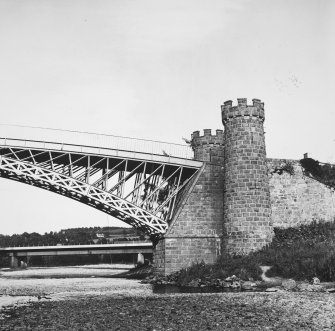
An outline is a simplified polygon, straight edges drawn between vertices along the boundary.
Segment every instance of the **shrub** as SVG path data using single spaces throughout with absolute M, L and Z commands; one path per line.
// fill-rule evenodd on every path
M 317 161 L 311 158 L 301 159 L 300 162 L 301 165 L 304 169 L 304 171 L 306 175 L 311 176 L 322 183 L 331 187 L 335 188 L 335 166 L 330 164 L 321 164 Z
M 294 278 L 298 280 L 310 279 L 316 277 L 323 281 L 331 281 L 335 280 L 335 223 L 322 223 L 314 221 L 310 224 L 287 229 L 275 229 L 275 236 L 271 244 L 260 251 L 254 254 L 257 260 L 261 263 L 272 265 L 273 267 L 268 274 L 270 276 L 281 276 L 287 278 Z
M 295 172 L 293 164 L 291 161 L 285 160 L 282 165 L 278 167 L 275 167 L 275 169 L 273 169 L 272 173 L 276 173 L 280 175 L 281 175 L 285 172 L 291 175 L 294 175 Z
M 214 264 L 205 264 L 202 260 L 202 262 L 193 263 L 192 266 L 183 269 L 172 276 L 172 277 L 178 284 L 182 286 L 186 285 L 190 282 L 195 279 L 200 279 L 203 281 L 210 279 L 224 279 L 230 276 L 234 275 L 243 280 L 255 279 L 260 279 L 261 271 L 257 261 L 249 256 L 231 256 L 225 255 L 221 256 L 218 262 Z
M 181 285 L 185 285 L 194 279 L 198 279 L 205 280 L 209 278 L 214 279 L 218 278 L 222 279 L 234 275 L 244 280 L 253 279 L 260 279 L 261 271 L 259 266 L 264 265 L 271 265 L 274 267 L 268 272 L 267 276 L 280 276 L 286 278 L 293 278 L 297 280 L 309 280 L 316 276 L 322 281 L 335 281 L 335 223 L 331 222 L 327 223 L 318 222 L 314 221 L 313 223 L 292 228 L 284 229 L 275 229 L 275 235 L 271 244 L 259 251 L 243 256 L 234 256 L 222 255 L 215 264 L 205 264 L 204 262 L 194 263 L 191 267 L 183 269 L 174 275 L 174 279 Z

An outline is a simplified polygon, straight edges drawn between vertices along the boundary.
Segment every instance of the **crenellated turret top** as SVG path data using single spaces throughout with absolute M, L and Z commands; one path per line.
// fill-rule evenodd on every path
M 211 129 L 204 129 L 204 133 L 201 137 L 200 135 L 200 131 L 194 131 L 191 136 L 192 142 L 192 146 L 196 147 L 197 146 L 209 144 L 224 145 L 224 134 L 223 130 L 218 129 L 216 130 L 216 134 L 212 134 Z
M 216 130 L 216 134 L 212 134 L 211 129 L 204 129 L 204 133 L 201 137 L 199 131 L 195 131 L 191 136 L 192 140 L 191 141 L 191 146 L 194 152 L 194 156 L 195 160 L 197 160 L 219 164 L 223 164 L 224 156 L 224 134 L 223 130 Z
M 247 98 L 238 98 L 237 101 L 237 106 L 233 106 L 231 100 L 226 101 L 221 107 L 222 119 L 224 125 L 228 121 L 233 118 L 246 116 L 249 117 L 253 117 L 258 118 L 264 121 L 265 118 L 264 113 L 264 104 L 261 100 L 257 99 L 252 99 L 252 105 L 247 105 Z

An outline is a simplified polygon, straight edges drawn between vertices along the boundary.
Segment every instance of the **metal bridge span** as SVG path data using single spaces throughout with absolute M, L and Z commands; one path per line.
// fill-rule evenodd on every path
M 93 245 L 67 245 L 45 246 L 37 246 L 15 247 L 0 247 L 0 254 L 14 254 L 17 256 L 27 256 L 50 255 L 80 255 L 103 254 L 121 254 L 144 253 L 152 253 L 152 242 L 128 242 L 126 243 L 111 244 Z
M 19 259 L 24 257 L 39 256 L 53 256 L 76 255 L 97 255 L 106 254 L 110 255 L 121 254 L 136 254 L 153 253 L 153 246 L 151 242 L 122 242 L 124 243 L 113 244 L 79 245 L 36 246 L 20 247 L 0 247 L 0 255 L 6 255 L 11 257 L 10 266 L 16 268 L 19 264 Z
M 152 246 L 153 246 L 151 242 L 130 242 L 128 243 L 87 245 L 70 245 L 42 246 L 13 247 L 0 247 L 0 254 L 7 255 L 13 254 L 18 257 L 37 256 L 44 256 L 48 255 L 52 256 L 59 255 L 81 255 L 104 254 L 122 254 L 145 253 L 152 253 Z
M 5 130 L 1 126 L 0 149 L 0 177 L 21 182 L 60 194 L 100 210 L 150 235 L 154 241 L 165 233 L 173 217 L 180 198 L 204 163 L 191 159 L 189 146 L 113 136 L 79 133 L 71 131 L 49 130 L 35 128 L 27 131 L 25 126 L 19 132 L 3 135 Z M 61 136 L 64 132 L 68 135 L 67 139 Z M 95 145 L 87 144 L 88 138 L 90 142 L 94 141 Z M 30 139 L 21 138 L 22 134 Z

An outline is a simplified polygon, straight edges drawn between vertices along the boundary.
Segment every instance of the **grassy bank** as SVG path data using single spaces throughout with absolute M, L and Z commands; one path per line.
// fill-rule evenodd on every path
M 225 278 L 234 275 L 243 280 L 247 280 L 251 279 L 256 280 L 260 279 L 261 271 L 259 266 L 264 265 L 268 265 L 273 266 L 267 275 L 271 277 L 277 276 L 299 280 L 310 280 L 314 277 L 318 277 L 322 281 L 335 281 L 335 223 L 326 223 L 314 222 L 309 225 L 302 225 L 298 227 L 286 229 L 275 229 L 275 235 L 271 244 L 260 251 L 244 256 L 221 256 L 217 263 L 211 265 L 200 262 L 194 264 L 190 267 L 182 270 L 172 276 L 176 282 L 182 285 L 187 284 L 193 279 Z

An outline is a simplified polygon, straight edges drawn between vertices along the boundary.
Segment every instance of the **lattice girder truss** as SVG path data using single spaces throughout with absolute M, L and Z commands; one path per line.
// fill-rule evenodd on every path
M 121 158 L 92 154 L 84 154 L 76 152 L 64 152 L 56 150 L 46 150 L 5 146 L 0 148 L 0 176 L 6 178 L 19 181 L 51 191 L 79 201 L 102 211 L 125 222 L 130 225 L 141 230 L 154 237 L 165 233 L 174 213 L 177 197 L 198 171 L 199 168 L 182 165 L 142 160 Z

